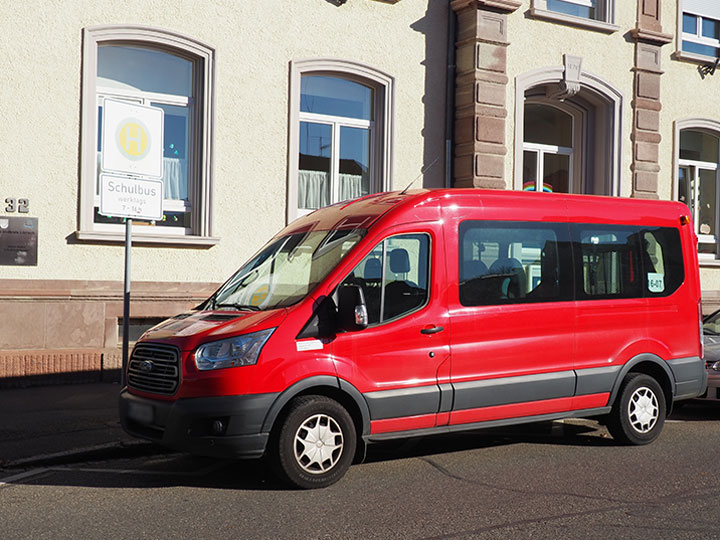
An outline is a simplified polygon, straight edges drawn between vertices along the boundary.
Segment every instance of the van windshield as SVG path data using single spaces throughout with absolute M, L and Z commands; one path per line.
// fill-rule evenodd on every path
M 312 231 L 297 233 L 274 239 L 230 278 L 216 293 L 212 304 L 214 308 L 229 308 L 259 310 L 266 310 L 289 306 L 301 300 L 336 267 L 341 260 L 358 242 L 366 232 L 363 228 L 325 231 Z

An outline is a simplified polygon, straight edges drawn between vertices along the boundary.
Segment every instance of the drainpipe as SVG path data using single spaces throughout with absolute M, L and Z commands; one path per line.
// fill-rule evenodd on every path
M 454 148 L 454 121 L 455 113 L 454 109 L 455 99 L 455 75 L 456 67 L 455 63 L 456 51 L 457 16 L 451 6 L 452 0 L 448 0 L 448 19 L 447 42 L 447 72 L 446 77 L 445 144 L 445 188 L 452 188 Z

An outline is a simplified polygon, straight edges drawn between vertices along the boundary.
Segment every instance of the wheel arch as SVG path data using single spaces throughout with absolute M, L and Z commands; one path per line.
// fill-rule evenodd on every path
M 623 367 L 620 371 L 614 383 L 611 393 L 609 403 L 613 404 L 617 397 L 622 383 L 628 374 L 633 373 L 642 373 L 652 377 L 659 383 L 663 391 L 666 403 L 666 414 L 669 415 L 672 411 L 675 382 L 674 377 L 670 368 L 664 360 L 656 355 L 649 353 L 643 353 L 631 358 Z
M 308 395 L 321 395 L 337 401 L 347 410 L 351 417 L 355 426 L 357 435 L 357 458 L 363 460 L 365 452 L 365 436 L 370 433 L 370 416 L 367 404 L 359 391 L 352 385 L 346 381 L 333 376 L 326 375 L 310 377 L 294 383 L 279 395 L 269 409 L 262 426 L 262 432 L 272 434 L 277 422 L 283 418 L 293 400 L 298 397 Z

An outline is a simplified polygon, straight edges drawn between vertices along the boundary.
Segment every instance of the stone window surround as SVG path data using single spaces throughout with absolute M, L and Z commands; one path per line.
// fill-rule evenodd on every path
M 392 185 L 394 126 L 394 112 L 395 78 L 365 64 L 334 58 L 314 58 L 290 61 L 290 107 L 289 122 L 288 169 L 287 224 L 298 218 L 298 168 L 299 140 L 301 79 L 304 74 L 323 75 L 342 77 L 368 85 L 374 89 L 375 140 L 372 141 L 374 157 L 373 166 L 376 180 L 375 187 L 381 191 L 390 190 Z
M 613 157 L 609 177 L 608 195 L 615 196 L 620 196 L 621 192 L 622 143 L 623 131 L 622 121 L 623 115 L 624 96 L 621 91 L 600 77 L 587 71 L 581 71 L 579 75 L 580 87 L 591 91 L 609 102 L 607 123 L 612 131 L 610 153 Z M 515 82 L 515 138 L 514 145 L 515 149 L 513 189 L 522 189 L 522 153 L 524 134 L 523 126 L 525 97 L 526 91 L 534 87 L 564 82 L 565 66 L 556 66 L 536 69 L 517 76 Z
M 605 0 L 607 15 L 607 20 L 603 21 L 584 18 L 548 10 L 547 5 L 547 0 L 532 0 L 531 7 L 529 11 L 530 15 L 534 18 L 578 27 L 610 34 L 619 31 L 620 27 L 614 23 L 615 17 L 615 0 Z
M 680 132 L 689 129 L 708 132 L 717 137 L 720 137 L 720 121 L 703 118 L 689 118 L 674 121 L 673 138 L 673 155 L 672 194 L 673 200 L 679 200 L 679 182 L 678 173 L 680 157 Z M 720 267 L 720 259 L 710 254 L 698 254 L 698 260 L 701 267 Z
M 93 220 L 96 157 L 97 121 L 96 87 L 97 69 L 97 47 L 103 43 L 123 44 L 140 44 L 181 54 L 190 58 L 201 72 L 196 78 L 195 93 L 201 103 L 197 115 L 199 127 L 195 136 L 199 158 L 195 170 L 195 175 L 199 180 L 193 190 L 193 235 L 165 235 L 160 228 L 139 228 L 133 230 L 133 242 L 139 244 L 156 244 L 185 245 L 195 247 L 212 247 L 220 240 L 212 235 L 212 206 L 214 107 L 214 75 L 215 53 L 213 48 L 194 39 L 175 32 L 157 28 L 134 25 L 102 25 L 83 29 L 81 145 L 79 228 L 75 234 L 76 240 L 93 242 L 114 243 L 124 242 L 125 236 L 123 228 L 119 225 L 117 231 L 95 231 Z

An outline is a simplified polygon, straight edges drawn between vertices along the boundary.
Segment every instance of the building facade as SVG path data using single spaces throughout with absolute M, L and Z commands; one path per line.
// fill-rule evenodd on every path
M 196 305 L 283 225 L 318 207 L 377 191 L 417 187 L 462 187 L 563 192 L 680 200 L 688 204 L 698 234 L 705 312 L 720 305 L 718 166 L 720 159 L 720 72 L 716 73 L 720 36 L 720 6 L 713 0 L 267 0 L 192 2 L 75 0 L 61 4 L 33 1 L 21 4 L 6 2 L 2 9 L 0 50 L 3 54 L 0 167 L 0 387 L 115 376 L 120 363 L 124 262 L 124 220 L 100 213 L 99 175 L 103 174 L 104 108 L 109 99 L 163 110 L 162 219 L 133 222 L 131 338 L 156 321 Z

